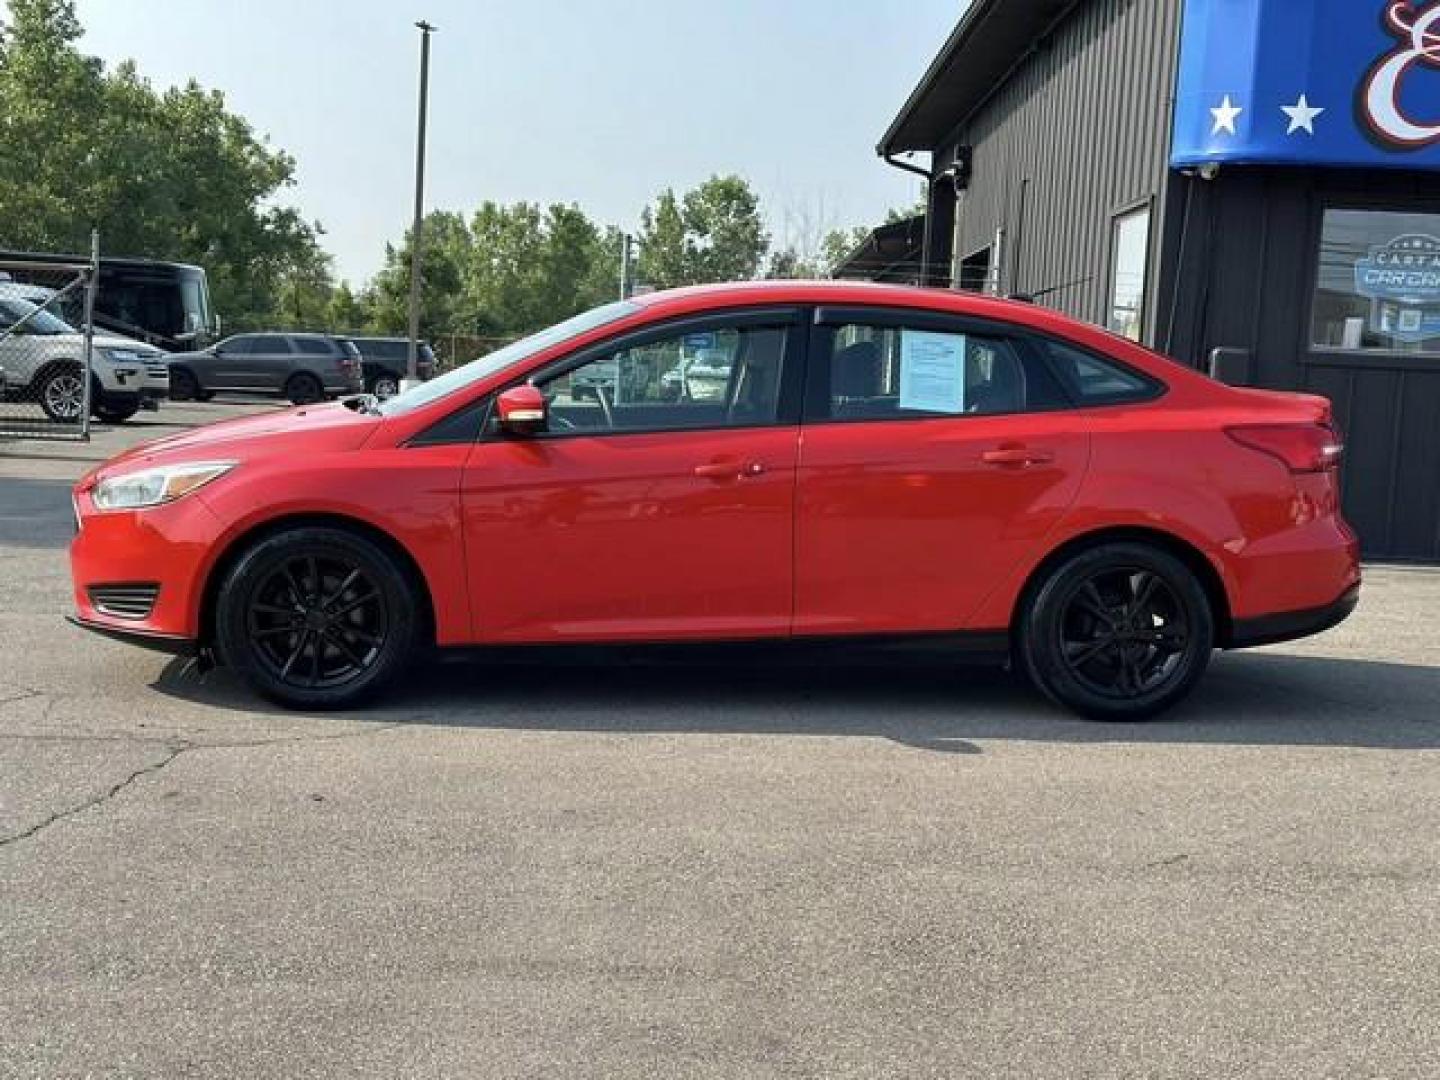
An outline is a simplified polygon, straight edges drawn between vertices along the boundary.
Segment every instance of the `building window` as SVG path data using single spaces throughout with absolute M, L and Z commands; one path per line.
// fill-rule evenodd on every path
M 1312 327 L 1312 345 L 1322 350 L 1379 351 L 1440 355 L 1440 214 L 1331 209 L 1324 214 Z
M 961 290 L 980 292 L 988 292 L 991 286 L 991 248 L 987 247 L 960 260 L 957 284 Z
M 1142 339 L 1147 281 L 1151 212 L 1148 204 L 1114 218 L 1112 238 L 1110 302 L 1106 325 L 1112 331 L 1135 341 Z

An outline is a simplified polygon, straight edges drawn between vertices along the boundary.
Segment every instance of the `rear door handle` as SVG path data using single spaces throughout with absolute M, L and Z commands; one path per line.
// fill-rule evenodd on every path
M 1050 451 L 1020 447 L 999 447 L 982 453 L 981 458 L 984 463 L 991 465 L 1020 467 L 1053 462 L 1055 456 Z
M 696 466 L 693 473 L 698 477 L 715 480 L 734 480 L 762 475 L 765 470 L 764 464 L 757 462 L 713 462 Z

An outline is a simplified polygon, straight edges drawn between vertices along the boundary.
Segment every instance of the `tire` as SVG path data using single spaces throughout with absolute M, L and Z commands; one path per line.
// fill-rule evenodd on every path
M 196 376 L 189 369 L 181 368 L 173 368 L 170 372 L 170 380 L 169 397 L 176 401 L 202 400 L 203 391 Z
M 133 417 L 139 410 L 139 403 L 120 405 L 113 405 L 99 404 L 95 409 L 95 415 L 103 422 L 110 424 L 121 424 Z
M 1053 568 L 1031 593 L 1020 618 L 1016 644 L 1022 669 L 1053 702 L 1094 720 L 1137 721 L 1154 717 L 1187 697 L 1203 674 L 1215 645 L 1215 620 L 1205 588 L 1185 562 L 1160 548 L 1142 543 L 1108 543 L 1078 552 Z
M 299 406 L 315 403 L 323 399 L 324 395 L 323 387 L 319 379 L 305 371 L 291 375 L 285 386 L 285 395 L 293 405 Z
M 393 374 L 383 373 L 374 377 L 371 381 L 369 392 L 382 401 L 399 393 L 399 381 Z
M 224 579 L 216 598 L 215 639 L 220 659 L 265 698 L 291 708 L 341 709 L 373 699 L 402 671 L 418 646 L 421 625 L 418 586 L 396 559 L 376 543 L 356 533 L 329 527 L 300 527 L 264 538 L 245 551 Z
M 36 395 L 46 416 L 54 422 L 79 424 L 83 407 L 84 382 L 79 366 L 73 363 L 63 363 L 50 368 L 42 377 L 36 386 Z

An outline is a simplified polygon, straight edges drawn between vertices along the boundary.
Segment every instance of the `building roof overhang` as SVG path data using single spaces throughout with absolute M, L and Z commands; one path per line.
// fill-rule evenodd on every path
M 1038 46 L 1052 27 L 1076 4 L 1078 0 L 974 0 L 877 145 L 881 157 L 916 151 L 932 151 L 1000 86 L 1019 61 Z

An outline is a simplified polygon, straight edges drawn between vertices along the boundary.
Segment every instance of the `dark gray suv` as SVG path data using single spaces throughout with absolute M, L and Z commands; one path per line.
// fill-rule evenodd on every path
M 360 353 L 351 340 L 313 333 L 254 333 L 231 336 L 202 351 L 170 356 L 170 397 L 179 400 L 207 400 L 218 391 L 283 395 L 295 404 L 306 404 L 339 395 L 364 391 Z
M 361 354 L 366 390 L 382 400 L 398 392 L 401 379 L 405 378 L 407 371 L 409 338 L 395 338 L 352 336 L 348 339 L 355 344 Z M 435 374 L 435 355 L 429 344 L 423 341 L 418 343 L 417 358 L 417 376 L 421 381 L 429 380 Z

